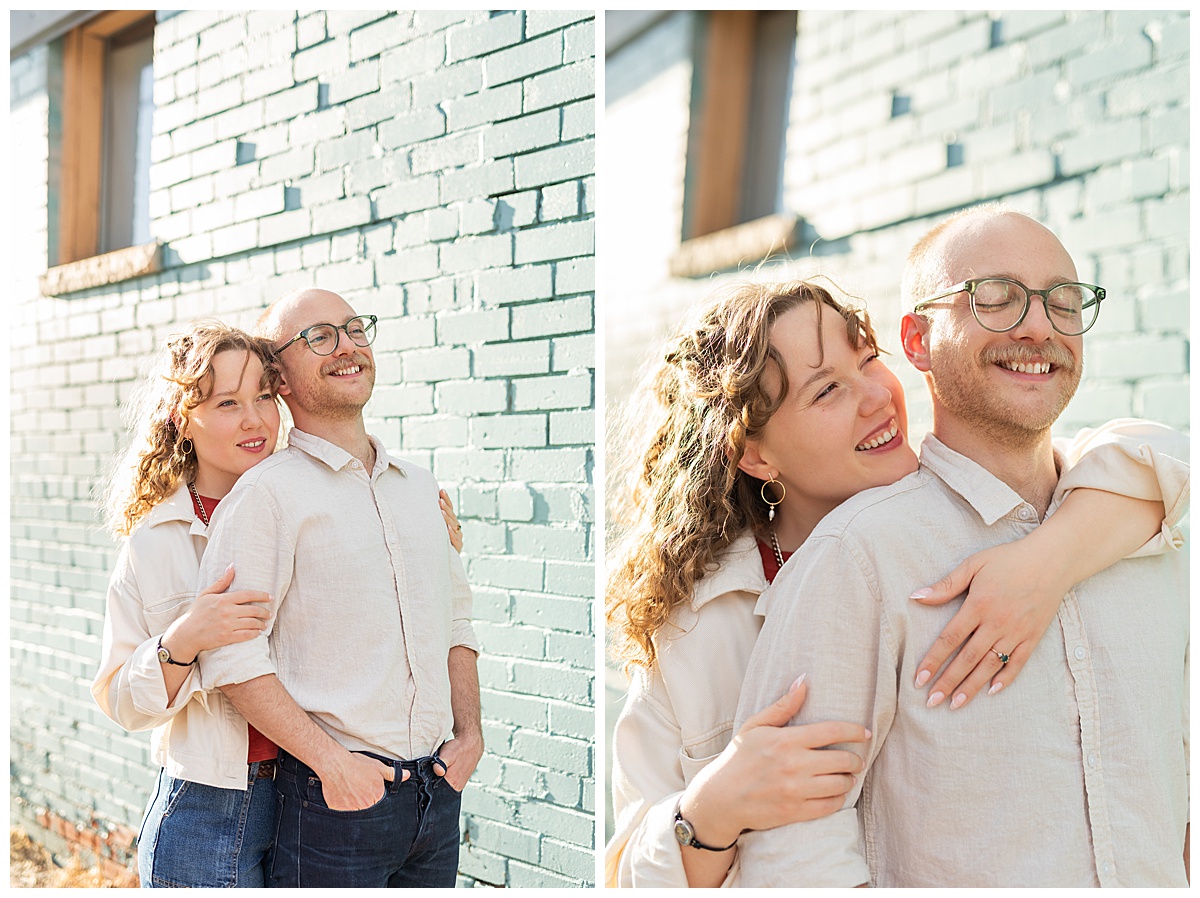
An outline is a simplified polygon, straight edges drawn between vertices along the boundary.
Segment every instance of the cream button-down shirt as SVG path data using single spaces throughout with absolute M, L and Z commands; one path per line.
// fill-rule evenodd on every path
M 897 483 L 858 495 L 826 517 L 759 600 L 765 622 L 748 668 L 736 723 L 777 698 L 800 671 L 807 673 L 811 693 L 796 722 L 847 720 L 863 722 L 875 735 L 867 747 L 869 767 L 840 812 L 825 818 L 742 835 L 741 885 L 1010 886 L 1185 886 L 1183 851 L 1188 812 L 1188 576 L 1186 552 L 1128 558 L 1073 588 L 1016 682 L 995 696 L 981 695 L 962 709 L 926 708 L 927 689 L 914 688 L 916 665 L 960 603 L 931 609 L 907 599 L 910 593 L 973 552 L 1024 535 L 1039 523 L 1036 511 L 988 471 L 929 436 L 922 447 L 920 470 Z M 1158 457 L 1159 475 L 1186 479 L 1186 449 L 1175 458 Z M 1068 459 L 1049 513 L 1059 505 L 1064 487 L 1095 484 L 1072 482 Z
M 370 473 L 348 452 L 322 439 L 293 428 L 287 448 L 245 472 L 215 513 L 198 581 L 207 584 L 234 562 L 236 589 L 260 589 L 270 594 L 273 617 L 265 635 L 200 654 L 201 678 L 206 690 L 274 673 L 297 703 L 332 737 L 349 750 L 366 750 L 394 758 L 414 758 L 431 754 L 453 731 L 447 659 L 451 646 L 479 649 L 470 623 L 471 595 L 459 556 L 451 547 L 438 503 L 438 486 L 430 472 L 389 456 L 380 441 L 371 437 L 377 459 Z

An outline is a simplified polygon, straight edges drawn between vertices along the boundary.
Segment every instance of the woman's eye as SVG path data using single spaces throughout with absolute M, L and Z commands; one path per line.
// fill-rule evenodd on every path
M 264 393 L 257 398 L 260 400 L 264 400 L 271 401 L 274 399 L 270 393 Z
M 837 387 L 836 383 L 829 384 L 819 391 L 815 398 L 819 400 L 826 397 L 834 392 Z
M 227 399 L 219 403 L 218 408 L 232 407 L 237 403 L 231 399 Z

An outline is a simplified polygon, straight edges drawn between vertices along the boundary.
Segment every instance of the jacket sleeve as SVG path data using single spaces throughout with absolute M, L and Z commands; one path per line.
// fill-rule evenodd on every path
M 172 703 L 168 704 L 161 665 L 157 658 L 157 641 L 162 632 L 151 632 L 134 568 L 129 540 L 122 547 L 108 590 L 101 662 L 90 690 L 99 707 L 108 717 L 128 731 L 148 730 L 167 722 L 198 694 L 204 699 L 200 687 L 200 679 L 195 666 L 188 674 Z M 174 598 L 183 605 L 193 598 L 190 590 L 173 597 L 152 597 L 167 602 Z
M 639 667 L 634 670 L 625 706 L 614 729 L 612 785 L 615 832 L 605 849 L 605 879 L 608 887 L 688 887 L 680 847 L 673 834 L 675 807 L 686 785 L 680 761 L 682 734 L 671 709 L 651 696 L 650 680 L 658 674 Z
M 1065 459 L 1067 470 L 1060 480 L 1056 492 L 1063 497 L 1075 488 L 1092 488 L 1140 499 L 1164 501 L 1165 515 L 1161 531 L 1134 553 L 1131 557 L 1157 554 L 1181 548 L 1184 542 L 1179 526 L 1190 505 L 1190 437 L 1161 424 L 1138 419 L 1114 419 L 1099 428 L 1082 430 L 1071 440 L 1055 440 L 1055 446 Z

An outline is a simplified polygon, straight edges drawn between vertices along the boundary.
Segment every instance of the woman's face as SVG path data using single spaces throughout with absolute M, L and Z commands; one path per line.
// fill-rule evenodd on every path
M 800 517 L 809 530 L 829 511 L 863 489 L 889 484 L 917 470 L 917 459 L 907 440 L 907 417 L 903 390 L 897 378 L 869 347 L 854 348 L 847 337 L 845 320 L 828 306 L 822 308 L 820 331 L 823 341 L 823 357 L 819 341 L 816 304 L 811 302 L 790 309 L 777 318 L 770 339 L 786 366 L 790 391 L 756 439 L 748 440 L 747 460 L 765 462 L 765 469 L 748 472 L 765 480 L 771 472 L 787 487 L 786 499 L 776 512 L 795 524 Z M 763 379 L 768 391 L 778 395 L 782 382 L 772 366 Z
M 263 387 L 263 365 L 257 357 L 245 350 L 225 350 L 213 356 L 211 389 L 206 399 L 192 410 L 185 425 L 183 435 L 193 440 L 198 464 L 196 486 L 199 493 L 212 498 L 223 498 L 241 474 L 271 454 L 275 447 L 279 431 L 280 413 L 273 394 Z

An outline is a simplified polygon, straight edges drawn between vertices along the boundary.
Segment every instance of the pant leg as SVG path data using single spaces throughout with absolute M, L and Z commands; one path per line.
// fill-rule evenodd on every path
M 369 808 L 357 811 L 337 811 L 327 808 L 319 779 L 307 766 L 285 754 L 281 758 L 275 781 L 277 796 L 275 843 L 270 880 L 271 887 L 300 888 L 377 888 L 386 886 L 390 873 L 401 866 L 417 834 L 417 790 L 404 783 L 390 783 L 379 802 Z
M 263 886 L 263 857 L 270 845 L 271 825 L 270 811 L 271 783 L 248 775 L 248 788 L 244 790 L 219 788 L 171 777 L 163 771 L 139 841 L 139 872 L 143 888 Z
M 402 868 L 389 877 L 388 886 L 394 888 L 417 888 L 422 887 L 453 888 L 456 884 L 459 856 L 461 795 L 442 777 L 428 769 L 421 772 L 419 787 L 427 791 L 428 803 L 424 809 L 419 832 Z

